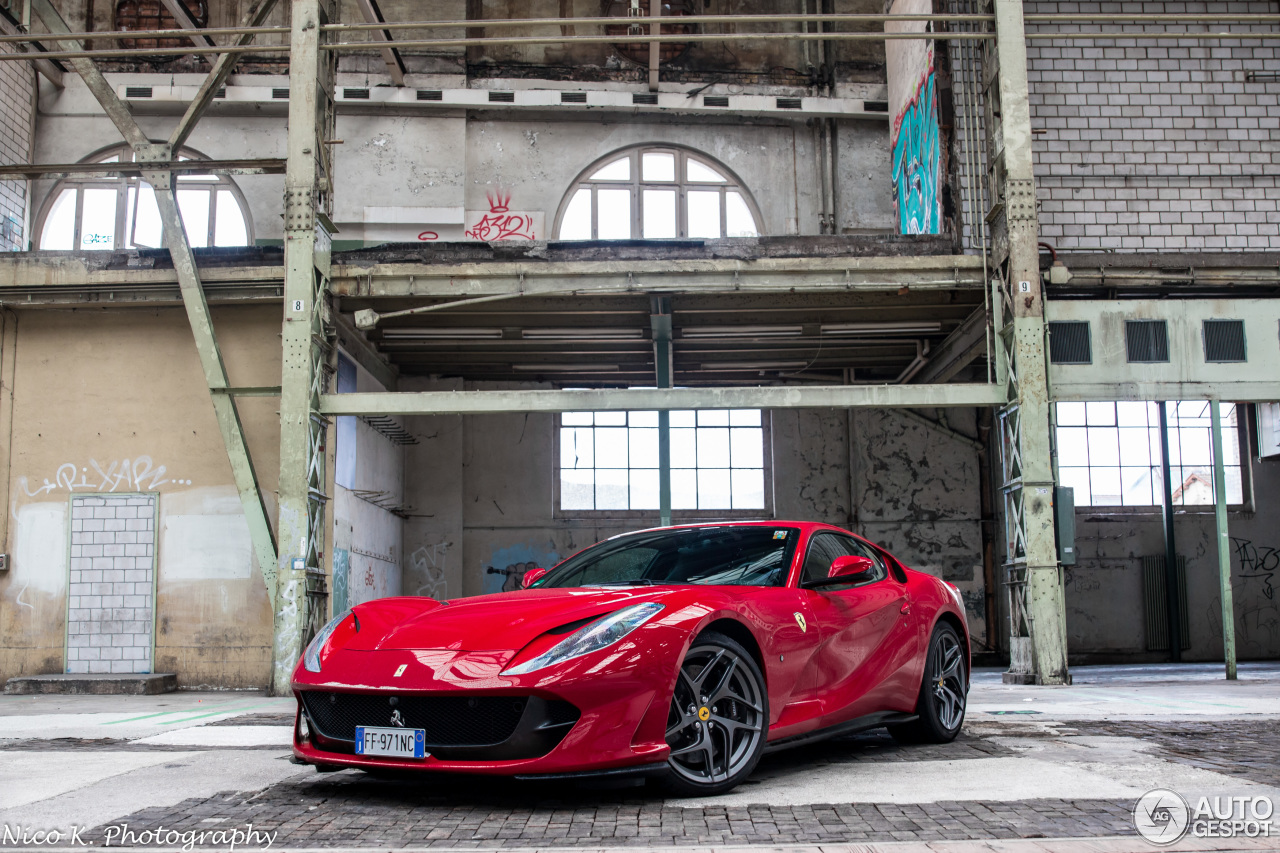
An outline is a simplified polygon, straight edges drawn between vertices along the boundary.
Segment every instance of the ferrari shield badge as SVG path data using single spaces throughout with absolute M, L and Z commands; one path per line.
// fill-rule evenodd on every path
M 793 615 L 802 632 L 807 632 L 807 623 L 805 617 L 799 612 L 795 612 Z

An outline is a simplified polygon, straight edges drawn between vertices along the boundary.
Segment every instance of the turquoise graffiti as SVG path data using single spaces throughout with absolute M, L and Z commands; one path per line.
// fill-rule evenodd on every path
M 898 129 L 893 148 L 893 195 L 898 215 L 900 234 L 938 234 L 941 226 L 940 133 L 934 79 L 934 75 L 931 70 L 920 83 L 916 95 L 897 120 Z
M 555 549 L 544 550 L 524 545 L 517 545 L 494 550 L 490 562 L 484 566 L 483 593 L 491 593 L 517 590 L 521 588 L 524 573 L 536 567 L 550 568 L 560 561 L 560 557 Z

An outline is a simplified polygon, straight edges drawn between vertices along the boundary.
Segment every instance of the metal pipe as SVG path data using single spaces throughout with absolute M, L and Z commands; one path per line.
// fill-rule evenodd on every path
M 1181 662 L 1182 640 L 1181 636 L 1179 592 L 1177 582 L 1177 563 L 1174 530 L 1174 513 L 1172 499 L 1171 468 L 1169 458 L 1169 436 L 1167 412 L 1168 402 L 1158 402 L 1162 461 L 1162 499 L 1165 548 L 1166 617 L 1168 627 L 1167 632 L 1171 662 Z
M 1237 671 L 1233 595 L 1231 580 L 1230 547 L 1227 512 L 1220 401 L 1210 401 L 1214 476 L 1215 514 L 1217 533 L 1217 551 L 1219 570 L 1225 673 L 1226 680 L 1237 680 Z
M 655 363 L 655 376 L 657 387 L 661 389 L 673 388 L 672 318 L 670 297 L 656 296 L 651 298 L 651 326 L 653 334 Z M 658 415 L 658 452 L 660 525 L 667 526 L 672 523 L 671 458 L 670 435 L 670 410 L 659 410 Z

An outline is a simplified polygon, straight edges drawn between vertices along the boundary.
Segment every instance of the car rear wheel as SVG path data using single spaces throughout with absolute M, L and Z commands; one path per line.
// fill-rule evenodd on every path
M 929 644 L 924 677 L 916 708 L 918 719 L 910 723 L 888 727 L 890 734 L 897 740 L 904 743 L 946 743 L 955 739 L 961 729 L 965 714 L 967 694 L 967 664 L 963 641 L 953 626 L 941 621 L 934 629 Z
M 686 655 L 678 674 L 667 726 L 666 739 L 671 748 L 667 786 L 678 796 L 714 795 L 730 790 L 746 778 L 757 765 L 765 744 L 768 718 L 768 699 L 759 667 L 746 649 L 730 637 L 707 631 L 696 639 Z

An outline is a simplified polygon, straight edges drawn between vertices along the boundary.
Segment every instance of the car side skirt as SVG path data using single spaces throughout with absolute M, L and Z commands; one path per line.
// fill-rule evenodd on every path
M 903 724 L 912 722 L 918 719 L 918 715 L 900 712 L 885 711 L 878 712 L 812 731 L 780 739 L 767 744 L 764 751 L 770 753 L 816 742 L 833 737 L 855 733 L 883 726 Z

